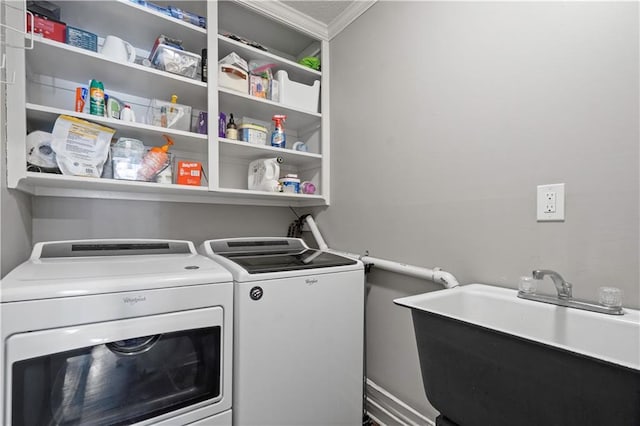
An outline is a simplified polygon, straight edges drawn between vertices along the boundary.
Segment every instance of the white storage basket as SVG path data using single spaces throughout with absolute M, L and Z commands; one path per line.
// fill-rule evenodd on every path
M 279 83 L 279 102 L 284 105 L 294 108 L 314 112 L 318 112 L 319 97 L 320 89 L 320 80 L 315 80 L 311 86 L 293 81 L 289 79 L 287 71 L 281 70 L 276 73 L 276 79 Z

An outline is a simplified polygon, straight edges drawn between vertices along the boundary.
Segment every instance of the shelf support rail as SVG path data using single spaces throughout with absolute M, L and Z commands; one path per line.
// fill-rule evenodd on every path
M 16 72 L 14 71 L 12 75 L 12 77 L 11 81 L 7 80 L 1 80 L 0 78 L 0 84 L 14 84 L 16 80 Z M 2 59 L 0 65 L 0 71 L 6 68 L 6 54 L 2 52 Z
M 436 267 L 432 269 L 425 268 L 373 257 L 368 255 L 368 252 L 362 255 L 334 250 L 328 247 L 321 234 L 312 216 L 307 214 L 305 220 L 316 241 L 320 250 L 351 258 L 355 260 L 359 260 L 366 264 L 371 264 L 375 267 L 385 270 L 434 282 L 442 285 L 446 288 L 453 288 L 459 286 L 457 279 L 450 273 Z
M 27 50 L 32 50 L 34 47 L 34 40 L 35 18 L 33 13 L 27 9 L 26 0 L 22 1 L 23 8 L 19 8 L 13 5 L 9 2 L 4 2 L 4 6 L 21 11 L 24 11 L 29 18 L 31 31 L 23 30 L 4 23 L 0 21 L 0 28 L 3 28 L 7 30 L 16 32 L 22 35 L 30 41 L 29 45 L 25 47 L 24 43 L 21 45 L 12 45 L 7 43 L 5 40 L 0 41 L 7 47 L 17 48 Z M 3 67 L 4 65 L 4 58 L 3 60 Z

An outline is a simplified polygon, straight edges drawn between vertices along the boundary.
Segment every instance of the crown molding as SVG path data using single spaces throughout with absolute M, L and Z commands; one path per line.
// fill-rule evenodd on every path
M 267 16 L 273 20 L 287 25 L 294 28 L 299 31 L 309 35 L 320 40 L 329 40 L 328 26 L 323 23 L 306 15 L 291 7 L 279 1 L 239 0 L 234 0 L 238 3 L 243 5 L 248 8 Z
M 328 39 L 330 40 L 336 36 L 363 13 L 373 5 L 378 0 L 358 0 L 350 3 L 350 5 L 338 16 L 328 24 Z

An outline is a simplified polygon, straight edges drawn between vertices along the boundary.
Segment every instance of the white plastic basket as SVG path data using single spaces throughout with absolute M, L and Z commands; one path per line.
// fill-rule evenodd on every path
M 315 80 L 312 86 L 290 80 L 286 70 L 281 70 L 276 73 L 276 79 L 279 83 L 279 102 L 290 107 L 307 111 L 318 112 L 319 97 L 320 89 L 320 80 Z

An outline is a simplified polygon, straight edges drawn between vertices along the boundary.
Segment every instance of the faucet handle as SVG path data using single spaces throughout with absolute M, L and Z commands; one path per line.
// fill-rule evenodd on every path
M 520 278 L 519 287 L 518 287 L 520 292 L 528 294 L 532 294 L 536 293 L 537 287 L 536 281 L 533 277 L 529 276 L 521 276 Z
M 622 307 L 622 292 L 619 288 L 611 287 L 600 287 L 598 290 L 599 299 L 599 303 L 604 306 L 609 307 Z

